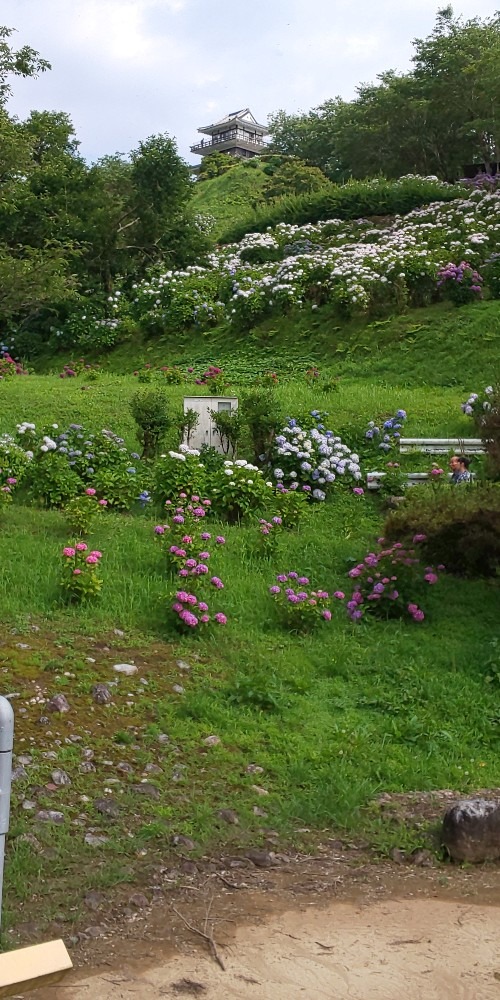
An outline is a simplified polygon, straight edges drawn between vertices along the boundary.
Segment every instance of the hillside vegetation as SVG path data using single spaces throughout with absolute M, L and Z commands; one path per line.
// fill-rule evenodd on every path
M 261 162 L 256 158 L 237 165 L 219 176 L 196 182 L 191 202 L 192 207 L 195 211 L 213 218 L 214 224 L 211 234 L 216 241 L 220 240 L 225 232 L 237 225 L 250 214 L 254 208 L 262 202 L 262 195 L 269 178 L 263 171 Z

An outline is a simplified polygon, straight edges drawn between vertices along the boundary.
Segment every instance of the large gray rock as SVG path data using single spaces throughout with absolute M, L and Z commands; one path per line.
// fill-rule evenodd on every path
M 500 858 L 500 804 L 499 800 L 470 799 L 460 801 L 447 811 L 443 820 L 442 841 L 453 860 L 477 863 Z

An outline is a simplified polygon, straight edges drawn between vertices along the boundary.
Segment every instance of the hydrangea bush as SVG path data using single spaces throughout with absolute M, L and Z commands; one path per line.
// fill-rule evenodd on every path
M 466 401 L 461 404 L 461 409 L 464 414 L 471 417 L 476 425 L 480 427 L 483 422 L 485 414 L 491 411 L 492 407 L 492 399 L 495 395 L 495 388 L 491 385 L 486 387 L 481 393 L 471 393 Z
M 278 574 L 276 578 L 277 583 L 269 587 L 269 592 L 272 597 L 277 608 L 279 618 L 283 626 L 291 631 L 305 632 L 309 631 L 319 623 L 331 621 L 332 617 L 331 604 L 333 599 L 341 601 L 346 597 L 342 591 L 336 591 L 332 596 L 326 590 L 312 590 L 308 578 L 293 571 L 288 573 Z
M 348 573 L 349 578 L 354 581 L 354 588 L 346 606 L 351 621 L 358 621 L 368 614 L 384 617 L 407 617 L 416 622 L 422 622 L 425 618 L 425 614 L 421 607 L 421 595 L 424 589 L 438 582 L 438 572 L 431 566 L 423 567 L 417 546 L 427 540 L 425 534 L 414 534 L 413 545 L 407 546 L 400 542 L 386 543 L 383 538 L 378 539 L 376 551 L 370 552 L 355 566 Z M 445 567 L 439 566 L 437 571 L 442 571 Z
M 61 587 L 68 601 L 77 602 L 97 596 L 100 592 L 102 587 L 102 581 L 99 575 L 99 565 L 103 554 L 96 550 L 91 551 L 85 542 L 81 541 L 65 546 L 62 552 L 63 562 L 61 581 Z
M 262 470 L 243 459 L 234 461 L 225 459 L 223 467 L 213 473 L 211 494 L 215 508 L 218 512 L 232 523 L 236 523 L 251 511 L 266 508 L 273 499 L 273 484 L 271 480 L 266 480 Z
M 176 625 L 184 630 L 198 631 L 213 622 L 219 625 L 226 625 L 227 619 L 222 611 L 213 612 L 210 608 L 210 592 L 224 590 L 224 583 L 209 567 L 211 556 L 210 545 L 222 546 L 226 543 L 223 535 L 214 535 L 207 530 L 206 519 L 210 512 L 211 501 L 195 494 L 189 498 L 182 492 L 175 506 L 168 500 L 166 506 L 170 523 L 156 525 L 154 532 L 166 551 L 168 564 L 186 589 L 182 590 L 176 589 L 170 596 L 169 601 Z
M 283 487 L 293 490 L 299 489 L 309 494 L 313 500 L 324 501 L 338 479 L 351 483 L 361 480 L 361 472 L 358 455 L 350 450 L 332 430 L 326 429 L 324 422 L 328 415 L 314 409 L 302 420 L 291 418 L 274 440 L 272 455 L 272 474 L 278 488 Z

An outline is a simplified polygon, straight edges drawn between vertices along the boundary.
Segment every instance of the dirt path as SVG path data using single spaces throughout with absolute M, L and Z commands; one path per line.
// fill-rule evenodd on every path
M 332 880 L 327 886 L 326 870 L 311 883 L 309 875 L 301 881 L 298 871 L 269 875 L 252 891 L 231 892 L 217 879 L 157 906 L 144 916 L 90 944 L 80 959 L 94 967 L 77 969 L 62 985 L 26 994 L 26 1000 L 155 1000 L 159 998 L 199 997 L 208 1000 L 364 1000 L 500 1000 L 500 870 L 455 871 L 449 879 L 440 871 L 370 867 L 342 886 L 335 871 L 336 888 Z M 206 941 L 186 928 L 182 918 L 213 937 L 225 970 L 219 967 Z
M 79 970 L 79 981 L 29 994 L 36 1000 L 149 1000 L 161 998 L 198 997 L 215 1000 L 293 1000 L 297 998 L 339 1000 L 458 1000 L 498 1000 L 500 996 L 500 907 L 467 899 L 417 898 L 394 898 L 351 902 L 310 898 L 293 901 L 293 909 L 273 913 L 265 903 L 265 912 L 259 919 L 254 896 L 247 923 L 238 918 L 247 902 L 240 895 L 232 924 L 231 903 L 235 896 L 226 898 L 225 910 L 213 909 L 213 923 L 207 922 L 207 931 L 211 927 L 225 971 L 210 956 L 206 942 L 187 932 L 174 951 L 169 941 L 146 961 L 146 940 L 110 952 L 109 961 L 92 975 Z M 199 909 L 196 917 L 186 914 L 203 931 L 205 924 Z M 143 957 L 134 963 L 134 953 Z

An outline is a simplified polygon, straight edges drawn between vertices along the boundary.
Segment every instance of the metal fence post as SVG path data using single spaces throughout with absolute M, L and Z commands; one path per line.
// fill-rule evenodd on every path
M 6 837 L 9 827 L 12 768 L 13 738 L 14 734 L 14 713 L 9 700 L 0 695 L 0 928 L 2 920 L 3 883 Z

